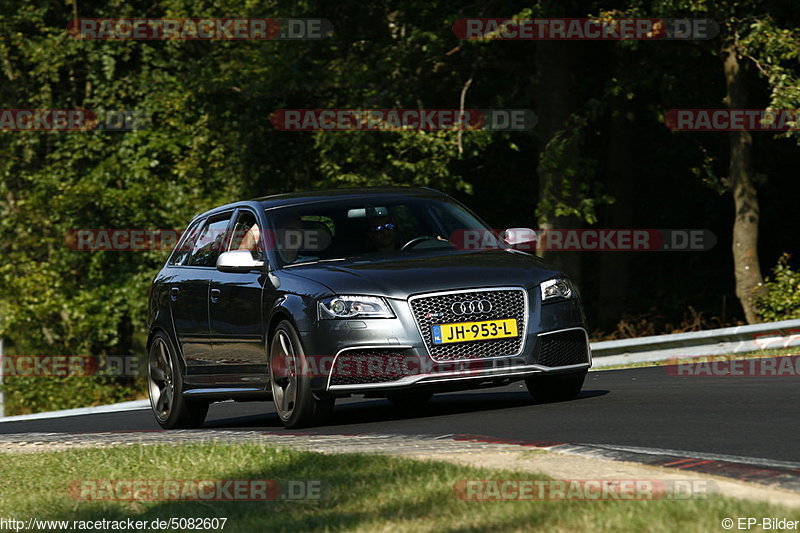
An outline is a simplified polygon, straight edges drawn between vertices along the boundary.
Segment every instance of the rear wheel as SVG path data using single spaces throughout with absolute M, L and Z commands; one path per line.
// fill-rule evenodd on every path
M 311 392 L 309 369 L 298 335 L 289 321 L 281 321 L 273 333 L 269 351 L 270 371 L 270 383 L 276 411 L 283 425 L 287 428 L 301 428 L 323 423 L 331 413 L 335 403 L 335 397 L 322 393 Z
M 546 402 L 570 400 L 576 398 L 582 388 L 586 374 L 586 369 L 578 372 L 555 374 L 545 374 L 535 375 L 525 379 L 526 386 L 531 395 L 537 400 Z
M 166 429 L 185 428 L 195 428 L 201 426 L 205 419 L 209 405 L 207 401 L 199 400 L 188 400 L 183 397 L 183 383 L 181 369 L 177 356 L 166 334 L 159 332 L 155 336 L 151 344 L 148 356 L 148 390 L 152 410 L 155 417 L 160 426 Z

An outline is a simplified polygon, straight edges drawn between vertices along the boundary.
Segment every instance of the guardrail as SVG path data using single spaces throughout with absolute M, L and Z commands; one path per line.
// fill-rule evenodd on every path
M 591 343 L 594 368 L 601 368 L 607 366 L 645 362 L 663 361 L 672 358 L 681 358 L 757 351 L 761 350 L 796 346 L 800 346 L 800 319 L 790 320 L 693 332 L 643 337 Z

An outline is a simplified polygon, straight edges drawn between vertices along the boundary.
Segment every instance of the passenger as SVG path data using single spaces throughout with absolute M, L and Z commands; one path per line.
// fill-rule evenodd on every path
M 257 223 L 256 223 L 248 229 L 237 250 L 247 250 L 253 252 L 258 252 L 258 245 L 260 237 L 260 229 Z
M 281 216 L 276 220 L 276 246 L 281 256 L 286 263 L 296 263 L 319 260 L 318 257 L 298 254 L 306 241 L 305 237 L 303 224 L 300 217 L 296 215 L 290 214 Z

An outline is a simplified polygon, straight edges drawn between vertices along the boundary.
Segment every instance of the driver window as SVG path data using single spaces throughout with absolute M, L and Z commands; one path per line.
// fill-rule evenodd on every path
M 255 257 L 263 259 L 263 252 L 264 250 L 260 227 L 257 222 L 255 215 L 251 211 L 242 210 L 238 214 L 234 228 L 229 250 L 249 250 Z

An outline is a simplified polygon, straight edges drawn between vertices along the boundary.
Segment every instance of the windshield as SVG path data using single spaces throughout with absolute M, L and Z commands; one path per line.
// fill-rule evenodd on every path
M 289 207 L 268 209 L 267 215 L 272 227 L 270 245 L 275 247 L 283 264 L 298 264 L 312 261 L 333 260 L 365 255 L 399 255 L 421 250 L 453 250 L 458 248 L 459 237 L 466 231 L 480 233 L 483 239 L 495 239 L 489 229 L 473 215 L 456 203 L 444 200 L 399 198 L 401 199 L 378 199 L 369 202 L 361 201 L 342 202 L 341 200 Z

